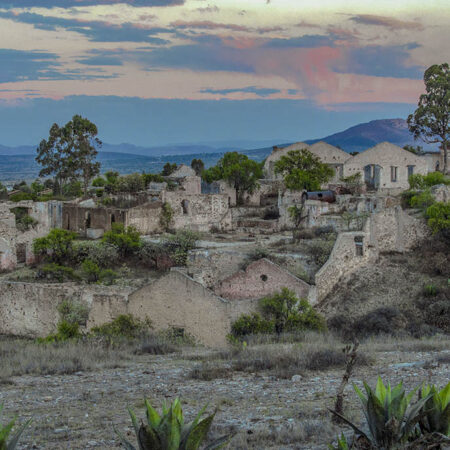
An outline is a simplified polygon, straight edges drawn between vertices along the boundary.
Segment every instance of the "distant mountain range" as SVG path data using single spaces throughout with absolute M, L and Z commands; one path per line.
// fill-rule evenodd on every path
M 116 170 L 123 174 L 135 172 L 159 172 L 167 161 L 179 164 L 189 164 L 193 158 L 201 158 L 207 167 L 214 165 L 225 152 L 232 150 L 236 150 L 260 162 L 272 152 L 272 146 L 250 149 L 244 147 L 250 143 L 241 141 L 243 147 L 220 146 L 216 147 L 211 143 L 177 145 L 153 147 L 141 147 L 130 144 L 104 144 L 97 158 L 102 167 L 102 172 L 109 170 Z M 337 146 L 348 152 L 362 151 L 384 141 L 389 141 L 399 146 L 410 145 L 419 145 L 428 150 L 437 150 L 437 146 L 426 145 L 420 141 L 414 141 L 413 136 L 409 131 L 405 119 L 383 119 L 357 125 L 346 130 L 320 139 L 309 140 L 303 141 L 309 144 L 321 141 Z M 32 180 L 38 176 L 39 168 L 34 159 L 36 146 L 5 147 L 0 145 L 0 181 Z M 278 143 L 282 147 L 291 143 Z M 269 145 L 268 141 L 259 143 Z

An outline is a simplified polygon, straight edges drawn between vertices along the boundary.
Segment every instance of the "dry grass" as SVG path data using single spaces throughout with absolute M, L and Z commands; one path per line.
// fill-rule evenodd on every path
M 130 352 L 125 349 L 113 349 L 100 346 L 95 342 L 78 342 L 74 341 L 61 343 L 38 344 L 33 341 L 29 341 L 17 339 L 5 339 L 0 341 L 0 353 L 2 362 L 0 368 L 0 379 L 7 379 L 13 376 L 18 376 L 27 374 L 40 375 L 71 374 L 79 371 L 94 370 L 102 368 L 113 368 L 123 366 L 124 362 L 130 359 Z
M 380 352 L 393 352 L 397 351 L 406 352 L 436 352 L 444 350 L 450 350 L 450 336 L 446 335 L 437 335 L 427 338 L 417 339 L 409 337 L 400 338 L 387 335 L 379 335 L 365 340 L 361 346 L 363 350 L 369 353 Z
M 189 374 L 190 378 L 203 381 L 210 381 L 215 379 L 228 378 L 231 376 L 231 371 L 230 366 L 226 365 L 208 362 L 204 362 L 199 365 L 193 368 Z

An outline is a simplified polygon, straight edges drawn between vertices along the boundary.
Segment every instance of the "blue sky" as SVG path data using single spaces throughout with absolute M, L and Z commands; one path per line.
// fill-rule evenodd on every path
M 75 114 L 81 114 L 98 123 L 101 139 L 111 143 L 127 142 L 147 146 L 186 142 L 260 140 L 290 141 L 324 136 L 361 122 L 379 118 L 405 117 L 412 111 L 423 88 L 422 73 L 431 64 L 449 62 L 450 8 L 445 0 L 394 2 L 389 1 L 319 0 L 307 4 L 293 0 L 214 0 L 6 0 L 0 4 L 0 145 L 34 144 L 45 138 L 52 123 L 63 123 Z

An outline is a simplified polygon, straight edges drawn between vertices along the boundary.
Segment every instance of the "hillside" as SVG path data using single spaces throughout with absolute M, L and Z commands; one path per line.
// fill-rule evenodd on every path
M 402 147 L 406 145 L 422 146 L 424 149 L 433 150 L 437 150 L 436 145 L 429 145 L 419 140 L 415 142 L 412 134 L 408 129 L 407 122 L 403 119 L 398 118 L 396 119 L 389 119 L 375 120 L 365 123 L 359 124 L 341 132 L 327 136 L 323 138 L 304 141 L 309 144 L 320 141 L 324 141 L 332 145 L 337 146 L 348 152 L 359 151 L 359 152 L 376 145 L 381 142 L 387 141 Z

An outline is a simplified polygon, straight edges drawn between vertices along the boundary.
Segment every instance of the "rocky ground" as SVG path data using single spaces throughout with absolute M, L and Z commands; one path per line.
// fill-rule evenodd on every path
M 268 372 L 250 373 L 224 371 L 224 377 L 206 381 L 190 378 L 191 370 L 199 365 L 201 360 L 213 360 L 214 352 L 199 348 L 189 348 L 178 354 L 157 356 L 135 355 L 119 363 L 120 367 L 89 371 L 82 370 L 68 375 L 29 375 L 4 378 L 0 386 L 0 403 L 4 402 L 6 414 L 18 414 L 21 421 L 31 417 L 34 421 L 24 434 L 20 449 L 108 449 L 121 448 L 113 427 L 128 434 L 130 440 L 134 440 L 127 407 L 131 407 L 139 416 L 144 416 L 143 397 L 147 398 L 158 408 L 165 402 L 181 396 L 186 415 L 190 417 L 204 405 L 209 404 L 208 410 L 218 409 L 212 434 L 217 436 L 230 432 L 236 433 L 229 448 L 239 449 L 324 449 L 341 430 L 331 423 L 327 407 L 332 407 L 335 393 L 343 372 L 342 368 L 314 372 L 306 371 L 290 379 L 277 379 Z M 403 381 L 409 390 L 424 381 L 430 381 L 441 386 L 448 382 L 450 371 L 450 339 L 435 339 L 424 341 L 394 341 L 386 339 L 363 344 L 360 351 L 372 358 L 372 365 L 357 368 L 352 379 L 359 384 L 362 379 L 373 385 L 378 375 L 392 383 Z M 361 419 L 357 399 L 351 387 L 347 387 L 345 408 L 348 415 L 357 421 Z

